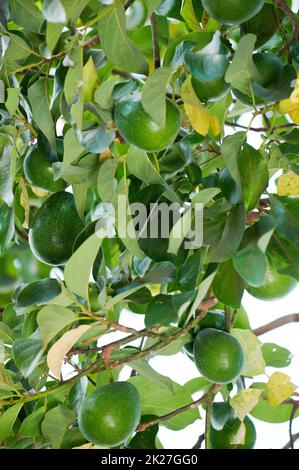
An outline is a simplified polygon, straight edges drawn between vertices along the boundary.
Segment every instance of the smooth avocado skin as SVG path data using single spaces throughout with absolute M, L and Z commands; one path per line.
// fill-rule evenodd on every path
M 251 419 L 247 415 L 244 420 L 244 423 L 246 430 L 245 440 L 244 444 L 235 445 L 231 443 L 234 437 L 238 431 L 241 423 L 239 419 L 235 418 L 224 425 L 223 429 L 219 431 L 211 427 L 210 433 L 210 437 L 211 449 L 253 449 L 255 445 L 256 439 L 256 430 L 254 425 Z
M 24 160 L 24 172 L 26 180 L 33 186 L 44 191 L 53 192 L 64 190 L 68 184 L 62 179 L 54 180 L 54 175 L 52 163 L 46 157 L 38 148 L 32 148 L 27 154 Z
M 202 376 L 214 383 L 223 384 L 229 383 L 235 380 L 240 375 L 244 362 L 244 354 L 241 346 L 238 340 L 225 331 L 219 330 L 212 328 L 205 328 L 197 333 L 194 343 L 194 348 L 193 352 L 194 356 L 194 362 Z
M 115 123 L 121 136 L 126 142 L 149 152 L 158 152 L 172 145 L 179 132 L 181 124 L 181 118 L 179 109 L 171 100 L 166 100 L 166 121 L 164 126 L 161 126 L 152 119 L 144 110 L 140 100 L 132 97 L 118 102 L 115 107 L 114 118 Z
M 211 17 L 215 19 L 222 24 L 239 24 L 243 23 L 247 21 L 259 13 L 262 8 L 264 4 L 264 0 L 202 0 L 202 4 L 204 8 Z
M 225 330 L 225 314 L 223 310 L 218 309 L 214 309 L 207 312 L 203 319 L 199 322 L 197 327 L 195 331 L 191 332 L 192 336 L 195 337 L 198 330 L 202 330 L 206 328 L 212 328 L 221 330 Z M 194 340 L 184 345 L 184 350 L 189 357 L 193 359 Z
M 44 263 L 55 266 L 65 264 L 72 254 L 74 241 L 84 227 L 84 225 L 77 212 L 73 195 L 66 192 L 60 191 L 50 196 L 39 209 L 36 214 L 29 232 L 29 241 L 30 247 L 35 257 Z
M 289 276 L 282 274 L 278 273 L 270 264 L 266 273 L 265 280 L 264 284 L 259 287 L 251 287 L 249 286 L 246 288 L 250 295 L 260 300 L 269 301 L 279 299 L 287 295 L 292 292 L 297 285 L 297 281 L 293 278 Z
M 192 86 L 198 98 L 203 101 L 208 101 L 212 102 L 217 101 L 226 95 L 230 88 L 230 85 L 225 82 L 224 77 L 221 77 L 217 79 L 205 81 L 196 79 L 197 78 L 192 77 Z
M 79 429 L 88 441 L 100 446 L 107 447 L 114 447 L 120 445 L 130 437 L 134 432 L 140 420 L 141 412 L 140 396 L 135 386 L 128 382 L 116 382 L 98 388 L 86 397 L 81 406 L 78 419 Z

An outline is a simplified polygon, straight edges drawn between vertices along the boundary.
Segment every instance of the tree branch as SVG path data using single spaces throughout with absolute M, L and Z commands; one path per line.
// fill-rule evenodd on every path
M 277 0 L 277 6 L 281 8 L 282 11 L 288 16 L 290 21 L 292 25 L 293 32 L 292 36 L 288 42 L 287 45 L 288 48 L 293 42 L 295 42 L 299 35 L 299 21 L 296 15 L 287 4 L 285 0 Z
M 287 442 L 287 444 L 281 449 L 289 449 L 291 447 L 292 441 L 294 446 L 295 441 L 299 439 L 299 432 L 297 433 L 293 435 L 292 436 L 291 440 Z
M 202 302 L 198 307 L 199 313 L 188 325 L 172 335 L 161 335 L 161 340 L 156 343 L 152 346 L 138 353 L 129 356 L 121 360 L 113 361 L 109 362 L 109 368 L 112 369 L 122 365 L 126 365 L 139 359 L 143 359 L 148 356 L 166 346 L 194 328 L 197 324 L 206 314 L 208 310 L 217 304 L 217 299 L 214 297 L 209 297 Z M 4 399 L 0 400 L 0 406 L 12 405 L 18 402 L 23 403 L 45 397 L 62 387 L 67 385 L 73 383 L 81 377 L 91 373 L 101 372 L 107 370 L 107 366 L 101 357 L 88 367 L 85 369 L 79 371 L 77 375 L 57 384 L 53 387 L 47 390 L 23 396 L 17 400 L 11 399 L 6 400 Z M 127 337 L 118 342 L 119 345 L 121 341 L 127 340 Z M 110 344 L 105 347 L 111 346 Z
M 172 418 L 176 416 L 189 410 L 197 408 L 201 404 L 211 400 L 218 391 L 221 386 L 215 383 L 209 390 L 206 394 L 204 394 L 201 398 L 186 405 L 175 410 L 174 411 L 149 421 L 147 423 L 143 423 L 138 426 L 136 430 L 140 432 L 144 431 L 150 427 L 163 422 L 167 421 Z
M 295 313 L 294 314 L 290 314 L 279 318 L 254 330 L 253 332 L 256 336 L 260 336 L 270 331 L 281 327 L 282 326 L 286 325 L 286 324 L 299 322 L 299 314 Z
M 158 32 L 157 24 L 154 12 L 150 17 L 152 36 L 153 51 L 154 67 L 155 69 L 159 68 L 161 64 L 160 61 L 160 50 Z
M 227 121 L 224 124 L 232 127 L 240 128 L 245 130 L 249 130 L 255 132 L 261 133 L 262 132 L 267 132 L 269 129 L 266 127 L 257 127 L 259 128 L 254 127 L 250 127 L 248 128 L 247 126 L 236 123 L 231 123 Z M 281 130 L 295 127 L 297 126 L 293 123 L 285 123 L 287 124 L 277 125 L 279 126 L 274 126 L 272 130 L 274 131 L 277 130 Z

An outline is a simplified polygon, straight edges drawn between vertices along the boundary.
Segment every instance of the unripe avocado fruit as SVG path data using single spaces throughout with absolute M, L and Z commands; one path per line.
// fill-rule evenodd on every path
M 280 273 L 269 263 L 268 269 L 266 273 L 265 280 L 263 285 L 259 287 L 253 287 L 249 286 L 245 289 L 254 297 L 261 300 L 269 301 L 278 299 L 283 297 L 289 294 L 297 285 L 297 281 L 293 278 L 289 276 Z
M 224 76 L 214 80 L 209 80 L 205 81 L 201 80 L 197 80 L 196 78 L 192 77 L 192 86 L 196 94 L 200 100 L 213 102 L 221 99 L 227 93 L 230 88 L 229 84 L 225 83 Z
M 211 17 L 215 19 L 222 24 L 241 24 L 255 16 L 260 11 L 264 4 L 264 0 L 202 0 L 202 4 L 204 8 Z
M 85 398 L 80 408 L 78 422 L 80 430 L 88 441 L 100 446 L 107 447 L 114 447 L 120 445 L 130 437 L 134 432 L 140 420 L 141 413 L 140 396 L 135 386 L 128 382 L 117 382 L 97 388 Z
M 66 188 L 67 184 L 63 179 L 54 180 L 54 174 L 53 169 L 52 162 L 48 160 L 46 156 L 42 153 L 40 149 L 34 146 L 27 154 L 24 160 L 24 173 L 27 181 L 33 186 L 44 191 L 53 192 L 61 191 Z
M 241 25 L 241 36 L 251 33 L 257 36 L 255 47 L 260 48 L 264 44 L 270 39 L 278 29 L 277 22 L 273 5 L 268 4 L 264 4 L 263 8 L 262 8 L 258 14 L 248 21 Z
M 212 328 L 221 330 L 225 330 L 225 314 L 223 310 L 218 309 L 214 309 L 207 312 L 203 319 L 199 322 L 197 328 L 190 333 L 195 337 L 197 332 L 206 328 Z M 184 349 L 186 353 L 189 357 L 193 358 L 194 341 L 185 344 Z
M 36 258 L 45 263 L 51 265 L 62 265 L 68 260 L 72 253 L 74 241 L 83 228 L 84 225 L 77 212 L 73 195 L 69 193 L 60 191 L 50 196 L 39 209 L 36 214 L 29 232 L 29 243 L 32 251 Z
M 114 118 L 115 123 L 121 136 L 126 142 L 149 152 L 158 152 L 172 145 L 180 129 L 181 121 L 180 112 L 177 106 L 171 101 L 167 99 L 166 104 L 166 121 L 164 126 L 161 126 L 150 117 L 145 111 L 142 106 L 141 100 L 135 97 L 131 97 L 122 100 L 117 103 L 115 107 Z
M 231 443 L 239 429 L 241 424 L 240 420 L 236 418 L 227 422 L 224 426 L 222 430 L 219 431 L 211 427 L 210 437 L 211 449 L 253 449 L 256 441 L 256 430 L 254 425 L 251 419 L 246 416 L 244 420 L 244 424 L 246 429 L 245 442 L 242 444 L 235 445 Z
M 244 354 L 241 346 L 238 340 L 228 333 L 224 331 L 218 330 L 211 328 L 207 328 L 197 333 L 194 343 L 194 362 L 202 376 L 214 383 L 224 384 L 232 382 L 240 375 L 244 362 Z

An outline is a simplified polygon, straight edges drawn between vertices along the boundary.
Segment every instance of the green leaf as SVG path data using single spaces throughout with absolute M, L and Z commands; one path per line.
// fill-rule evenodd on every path
M 128 195 L 128 181 L 124 176 L 119 183 L 116 190 L 112 201 L 115 209 L 116 228 L 118 233 L 118 235 L 128 250 L 135 256 L 142 259 L 144 255 L 139 246 L 130 210 Z
M 166 87 L 174 70 L 169 67 L 161 67 L 150 74 L 145 83 L 142 94 L 142 105 L 144 109 L 149 115 L 159 126 L 164 127 L 166 120 Z
M 73 128 L 70 128 L 66 133 L 64 137 L 64 149 L 63 162 L 63 166 L 64 170 L 66 168 L 70 165 L 79 157 L 81 153 L 85 151 L 84 147 L 81 145 Z
M 139 360 L 137 361 L 132 361 L 131 365 L 141 376 L 153 383 L 159 384 L 158 385 L 162 388 L 168 390 L 174 393 L 174 384 L 172 380 L 168 377 L 160 374 L 149 365 L 146 361 Z
M 100 197 L 103 202 L 110 202 L 117 187 L 117 182 L 115 178 L 118 162 L 114 159 L 106 159 L 101 165 L 99 171 L 97 180 L 97 184 Z
M 191 228 L 191 222 L 196 216 L 193 212 L 187 211 L 182 216 L 173 227 L 170 234 L 169 239 L 168 253 L 176 255 L 185 237 L 188 233 Z M 196 204 L 201 204 L 203 209 L 220 191 L 218 188 L 206 188 L 195 194 L 191 201 L 191 207 L 192 209 L 196 208 Z M 178 227 L 180 230 L 181 237 L 178 237 L 176 234 Z
M 175 279 L 176 273 L 176 268 L 171 262 L 165 261 L 163 262 L 155 263 L 153 267 L 148 270 L 145 274 L 142 279 L 143 283 L 148 284 L 148 283 L 161 284 L 165 284 L 170 282 Z
M 43 421 L 41 425 L 41 429 L 44 436 L 50 441 L 52 448 L 56 449 L 60 448 L 61 443 L 64 435 L 70 425 L 74 423 L 76 418 L 75 413 L 71 410 L 62 405 L 58 405 L 57 407 L 53 408 L 46 413 Z
M 94 93 L 97 87 L 98 81 L 97 73 L 94 62 L 92 56 L 90 56 L 86 64 L 84 65 L 83 70 L 83 95 L 84 101 L 92 101 Z
M 34 1 L 30 0 L 9 0 L 9 4 L 10 14 L 11 20 L 17 24 L 25 28 L 25 30 L 31 31 L 39 34 L 44 19 L 41 13 L 37 7 Z
M 48 22 L 55 23 L 65 23 L 67 19 L 65 10 L 63 5 L 61 1 L 59 0 L 42 0 L 42 12 L 44 17 Z
M 230 136 L 225 137 L 221 146 L 221 154 L 226 164 L 231 175 L 235 181 L 241 189 L 241 177 L 239 167 L 239 154 L 246 136 L 245 132 L 238 132 Z
M 54 151 L 56 147 L 56 140 L 55 136 L 54 125 L 50 111 L 49 104 L 49 97 L 48 82 L 47 78 L 41 78 L 29 87 L 28 92 L 28 98 L 31 106 L 33 118 L 36 124 L 43 133 L 47 138 L 51 145 Z
M 188 52 L 185 56 L 186 65 L 191 74 L 197 79 L 204 81 L 214 80 L 223 77 L 229 65 L 228 58 L 228 49 L 221 41 L 220 33 L 218 30 L 209 44 L 197 52 Z
M 245 229 L 245 212 L 244 207 L 241 203 L 231 209 L 227 216 L 224 228 L 221 237 L 214 246 L 212 246 L 208 256 L 210 262 L 218 262 L 225 261 L 232 257 L 236 252 L 240 245 L 241 240 Z
M 168 326 L 172 324 L 172 323 L 176 323 L 181 309 L 185 310 L 190 303 L 190 297 L 189 293 L 185 294 L 178 295 L 172 296 L 160 294 L 154 297 L 150 302 L 147 309 L 145 319 L 145 324 L 147 328 L 151 328 L 160 325 Z
M 132 147 L 127 154 L 126 161 L 128 168 L 129 173 L 130 173 L 145 183 L 149 185 L 153 185 L 158 184 L 165 186 L 165 191 L 164 196 L 168 198 L 171 201 L 176 202 L 180 202 L 180 200 L 176 193 L 170 188 L 168 186 L 164 179 L 160 175 L 144 151 L 135 147 Z
M 0 340 L 1 340 L 6 344 L 12 344 L 13 340 L 13 336 L 10 327 L 3 322 L 1 320 L 0 325 Z
M 215 278 L 213 282 L 213 288 L 215 295 L 220 302 L 233 308 L 238 308 L 240 307 L 245 285 L 243 281 L 235 270 L 231 259 L 220 265 Z
M 233 259 L 233 265 L 236 270 L 247 284 L 254 287 L 258 287 L 263 285 L 265 277 L 268 267 L 267 260 L 265 255 L 258 247 L 255 243 L 251 243 L 236 254 Z
M 66 264 L 64 272 L 65 280 L 68 289 L 72 292 L 84 298 L 88 297 L 88 286 L 93 264 L 97 255 L 99 249 L 102 243 L 102 236 L 100 232 L 96 232 L 85 241 L 73 254 Z
M 256 150 L 247 144 L 245 144 L 243 150 L 240 152 L 238 161 L 239 165 L 239 170 L 241 178 L 241 184 L 245 206 L 248 211 L 254 209 L 258 203 L 261 196 L 267 187 L 269 179 L 269 173 L 267 164 L 261 153 Z
M 91 0 L 80 0 L 80 2 L 77 1 L 79 0 L 61 0 L 62 3 L 64 7 L 67 17 L 68 20 L 71 20 L 74 24 L 84 9 L 90 1 Z
M 15 161 L 16 155 L 14 150 L 9 143 L 4 149 L 3 153 L 0 157 L 0 196 L 7 205 L 11 207 L 14 198 L 12 189 L 13 187 L 13 183 L 15 171 Z
M 55 305 L 47 305 L 39 311 L 37 318 L 37 322 L 39 326 L 42 341 L 43 349 L 44 351 L 52 339 L 62 330 L 67 326 L 76 321 L 77 315 L 70 310 L 61 306 Z
M 241 372 L 243 376 L 253 377 L 257 375 L 265 373 L 265 363 L 262 352 L 262 344 L 257 338 L 251 331 L 241 329 L 233 328 L 230 333 L 240 342 L 244 353 L 245 360 L 243 368 Z
M 6 108 L 11 116 L 13 116 L 15 113 L 17 109 L 19 103 L 19 99 L 20 89 L 18 88 L 7 88 L 7 98 L 5 104 Z
M 279 368 L 287 367 L 290 365 L 292 358 L 292 354 L 288 349 L 281 347 L 274 343 L 265 343 L 262 347 L 262 351 L 264 359 L 267 367 L 268 366 Z
M 200 29 L 198 19 L 194 10 L 193 1 L 194 0 L 185 0 L 182 7 L 181 11 L 181 15 L 190 29 L 193 31 L 199 31 Z
M 299 198 L 295 198 L 284 196 L 270 195 L 271 209 L 271 214 L 276 222 L 277 225 L 276 232 L 294 247 L 299 248 L 299 240 L 298 236 L 299 226 Z
M 62 31 L 64 27 L 64 23 L 55 23 L 47 22 L 46 31 L 46 38 L 48 47 L 51 53 L 53 53 Z
M 6 252 L 11 241 L 14 235 L 14 212 L 13 208 L 8 207 L 5 203 L 0 203 L 0 257 Z
M 115 65 L 121 68 L 125 71 L 146 74 L 148 70 L 148 65 L 146 60 L 134 43 L 127 37 L 126 30 L 126 19 L 124 6 L 120 4 L 115 4 L 112 9 L 110 6 L 102 10 L 102 16 L 97 25 L 98 33 L 101 39 L 101 45 L 109 60 Z
M 212 406 L 211 415 L 211 424 L 214 429 L 218 431 L 221 431 L 226 423 L 233 418 L 234 418 L 234 413 L 232 407 L 228 404 L 230 403 L 222 402 L 214 402 Z
M 98 87 L 94 94 L 94 100 L 100 107 L 104 118 L 106 122 L 112 119 L 112 113 L 114 104 L 113 97 L 113 91 L 116 85 L 124 81 L 124 79 L 118 76 L 115 76 L 104 82 Z
M 12 347 L 12 352 L 15 363 L 22 375 L 26 378 L 30 376 L 33 371 L 39 363 L 42 356 L 42 344 L 39 337 L 35 332 L 32 336 L 25 339 L 20 338 L 15 340 Z
M 79 137 L 80 135 L 80 144 L 88 151 L 92 153 L 100 153 L 107 149 L 113 141 L 115 137 L 115 132 L 107 130 L 104 126 L 98 126 L 98 127 L 84 131 L 80 132 Z
M 46 408 L 42 407 L 34 411 L 25 418 L 20 427 L 18 431 L 18 434 L 22 436 L 31 436 L 35 438 L 41 435 L 41 424 L 45 413 L 45 409 Z
M 163 415 L 175 410 L 180 407 L 192 402 L 192 399 L 188 392 L 181 386 L 174 383 L 174 394 L 170 391 L 162 388 L 151 382 L 141 377 L 135 377 L 130 379 L 130 382 L 134 384 L 139 392 L 141 397 L 141 404 L 142 414 L 153 414 L 158 416 Z M 176 431 L 183 429 L 200 417 L 198 409 L 190 409 L 184 413 L 180 414 L 166 422 L 163 422 L 163 426 Z
M 83 109 L 84 105 L 83 92 L 83 59 L 81 51 L 81 47 L 77 46 L 72 49 L 68 56 L 69 60 L 72 65 L 68 69 L 65 80 L 64 85 L 64 93 L 67 104 L 71 107 L 71 116 L 74 122 L 80 130 L 82 129 L 83 119 Z
M 275 406 L 269 404 L 267 398 L 263 396 L 263 398 L 258 404 L 251 412 L 250 414 L 255 418 L 268 423 L 281 423 L 289 421 L 293 408 L 292 404 L 283 404 Z M 267 383 L 254 383 L 253 386 L 254 388 L 258 388 L 263 390 L 266 389 Z M 299 408 L 295 415 L 295 417 L 299 416 Z
M 256 68 L 252 58 L 253 54 L 255 48 L 256 36 L 252 34 L 247 34 L 241 38 L 238 44 L 238 48 L 228 69 L 225 76 L 225 80 L 230 83 L 232 87 L 250 96 L 251 96 L 252 92 L 251 93 L 254 76 L 255 77 L 260 75 Z
M 50 278 L 33 282 L 27 285 L 20 290 L 19 290 L 15 299 L 16 306 L 19 311 L 28 307 L 32 305 L 41 305 L 47 303 L 56 297 L 61 293 L 61 289 L 60 285 L 56 279 L 50 279 Z
M 0 417 L 0 441 L 2 441 L 7 438 L 10 434 L 11 432 L 18 415 L 23 405 L 23 403 L 17 403 L 6 410 Z

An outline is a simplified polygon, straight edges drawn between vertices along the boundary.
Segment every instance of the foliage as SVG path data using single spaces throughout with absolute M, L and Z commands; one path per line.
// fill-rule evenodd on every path
M 264 291 L 268 300 L 285 295 L 299 281 L 298 102 L 298 70 L 299 16 L 291 10 L 289 0 L 238 2 L 179 0 L 115 0 L 111 2 L 94 0 L 2 0 L 0 7 L 0 437 L 1 448 L 71 448 L 89 445 L 86 437 L 96 434 L 89 419 L 82 427 L 78 418 L 92 392 L 124 377 L 124 366 L 129 365 L 134 373 L 128 379 L 140 401 L 141 417 L 138 409 L 128 428 L 122 420 L 120 437 L 112 436 L 110 444 L 128 448 L 161 446 L 157 437 L 159 423 L 177 432 L 199 419 L 205 410 L 215 434 L 228 427 L 230 436 L 226 447 L 254 446 L 255 432 L 247 415 L 269 422 L 293 421 L 299 409 L 291 377 L 266 368 L 289 366 L 293 355 L 285 348 L 258 340 L 240 303 L 246 289 L 258 297 Z M 234 367 L 220 385 L 200 376 L 182 386 L 154 370 L 150 358 L 187 351 L 189 360 L 201 361 L 191 353 L 196 333 L 206 338 L 205 328 L 197 333 L 200 320 L 215 307 L 222 317 L 221 327 L 213 323 L 213 336 L 229 338 L 227 344 L 234 345 Z M 171 233 L 143 239 L 139 231 L 151 229 L 151 209 L 159 204 L 176 204 L 178 220 L 169 220 Z M 200 246 L 188 245 L 188 230 L 175 237 L 179 222 L 187 222 L 189 229 L 197 223 L 192 211 L 197 204 L 202 204 L 203 239 Z M 216 349 L 204 358 L 204 369 L 215 371 L 227 352 L 226 341 L 219 356 Z M 143 203 L 147 215 L 143 227 L 135 225 L 133 209 L 126 211 L 121 204 Z M 126 309 L 144 320 L 145 330 L 123 325 L 122 315 Z M 269 194 L 269 179 L 281 171 L 277 194 Z M 207 448 L 211 447 L 210 424 L 207 418 L 205 438 Z M 118 331 L 126 335 L 112 343 L 110 333 Z M 202 397 L 193 402 L 193 393 L 202 391 Z M 115 414 L 123 420 L 125 406 Z M 245 438 L 248 422 L 253 436 Z M 157 216 L 157 227 L 167 220 Z M 116 224 L 111 223 L 111 210 L 116 216 Z M 122 228 L 131 227 L 130 235 Z

